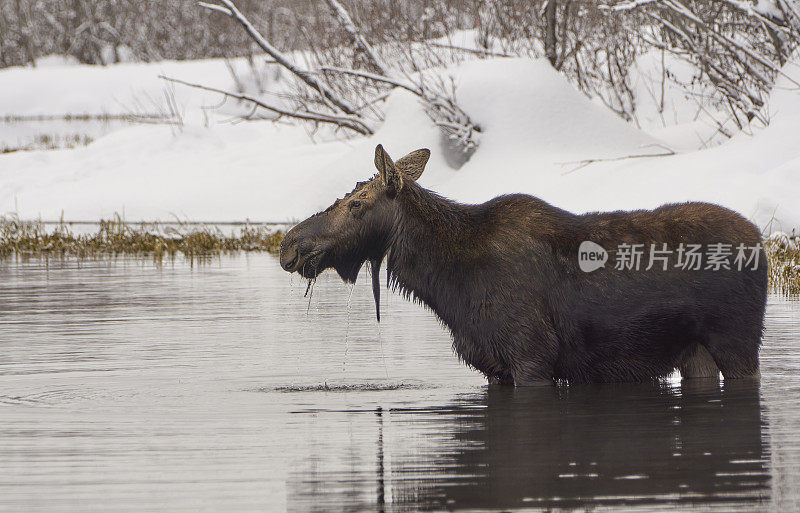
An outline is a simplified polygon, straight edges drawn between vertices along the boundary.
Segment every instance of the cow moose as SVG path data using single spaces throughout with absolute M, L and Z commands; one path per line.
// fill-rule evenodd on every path
M 417 184 L 431 153 L 426 149 L 417 150 L 394 162 L 380 144 L 375 151 L 376 174 L 327 208 L 293 227 L 281 242 L 280 261 L 282 268 L 313 281 L 324 269 L 333 268 L 345 282 L 354 282 L 364 262 L 370 261 L 378 320 L 380 316 L 378 271 L 385 258 L 390 287 L 430 308 L 451 331 L 455 351 L 465 363 L 483 373 L 490 383 L 529 386 L 564 380 L 568 382 L 643 381 L 662 378 L 679 369 L 684 378 L 718 377 L 720 370 L 724 378 L 759 378 L 758 353 L 763 327 L 767 291 L 767 269 L 758 228 L 733 211 L 708 203 L 667 204 L 653 210 L 623 211 L 576 215 L 525 194 L 502 195 L 482 204 L 464 205 L 444 198 Z M 580 267 L 579 250 L 586 241 L 609 254 L 609 261 L 588 273 Z M 686 266 L 691 247 L 721 249 L 731 255 L 722 265 L 717 251 L 716 263 Z M 642 266 L 614 265 L 626 250 L 620 248 L 641 248 L 662 252 L 659 260 L 649 262 L 645 250 Z M 738 250 L 749 250 L 748 266 L 732 261 Z

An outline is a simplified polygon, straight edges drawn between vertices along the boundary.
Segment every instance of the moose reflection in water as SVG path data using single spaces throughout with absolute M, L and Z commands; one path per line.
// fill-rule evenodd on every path
M 313 509 L 323 496 L 328 503 L 345 503 L 352 511 L 396 511 L 474 509 L 498 510 L 522 507 L 586 507 L 592 504 L 625 504 L 632 509 L 649 504 L 726 503 L 740 506 L 770 500 L 769 453 L 757 381 L 688 380 L 678 388 L 662 383 L 587 385 L 552 388 L 529 388 L 489 387 L 484 393 L 453 405 L 432 408 L 350 413 L 321 412 L 316 415 L 358 415 L 347 422 L 369 422 L 364 415 L 373 416 L 376 434 L 375 462 L 360 462 L 359 471 L 375 470 L 373 485 L 363 482 L 365 474 L 357 476 L 362 488 L 340 485 L 350 482 L 347 474 L 325 475 L 323 470 L 293 474 L 289 484 L 290 500 L 299 510 Z M 391 433 L 404 432 L 403 442 L 392 443 Z
M 364 262 L 371 261 L 375 301 L 379 312 L 378 270 L 386 257 L 390 285 L 431 308 L 452 333 L 454 348 L 464 362 L 483 373 L 493 383 L 523 386 L 566 380 L 572 383 L 642 381 L 668 376 L 677 368 L 688 378 L 718 377 L 720 370 L 725 378 L 759 378 L 758 355 L 767 295 L 767 271 L 758 228 L 736 213 L 717 205 L 694 203 L 666 205 L 651 211 L 616 212 L 576 215 L 524 194 L 501 196 L 480 205 L 464 205 L 443 198 L 417 184 L 431 152 L 419 149 L 394 162 L 379 144 L 375 156 L 376 175 L 324 210 L 292 228 L 281 243 L 281 267 L 313 280 L 326 268 L 334 268 L 345 281 L 354 282 Z M 673 254 L 648 271 L 610 266 L 583 273 L 578 262 L 579 247 L 586 242 L 605 248 L 628 246 L 680 248 L 684 243 L 703 247 L 750 248 L 762 265 L 682 268 Z

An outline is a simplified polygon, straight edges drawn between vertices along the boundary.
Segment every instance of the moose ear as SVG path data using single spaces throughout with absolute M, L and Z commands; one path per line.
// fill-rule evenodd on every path
M 387 188 L 391 189 L 395 192 L 399 191 L 403 185 L 403 174 L 399 172 L 395 164 L 388 155 L 380 144 L 376 146 L 375 155 L 375 165 L 379 173 L 380 180 Z
M 430 155 L 430 150 L 426 149 L 420 149 L 410 153 L 397 161 L 395 165 L 396 168 L 404 173 L 404 178 L 408 178 L 414 181 L 418 180 L 424 170 L 425 166 L 429 159 Z

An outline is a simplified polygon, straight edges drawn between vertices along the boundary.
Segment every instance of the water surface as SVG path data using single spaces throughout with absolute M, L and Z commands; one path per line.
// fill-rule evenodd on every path
M 244 254 L 192 264 L 180 260 L 158 266 L 146 259 L 0 261 L 0 511 L 256 511 L 579 510 L 682 511 L 689 507 L 725 511 L 787 511 L 800 501 L 800 358 L 794 342 L 800 337 L 800 301 L 771 297 L 762 360 L 762 384 L 670 380 L 661 384 L 575 386 L 527 390 L 486 386 L 482 377 L 464 367 L 452 353 L 449 336 L 428 311 L 384 290 L 382 323 L 376 324 L 367 275 L 353 287 L 342 284 L 334 274 L 321 276 L 308 299 L 305 283 L 284 273 L 273 255 Z

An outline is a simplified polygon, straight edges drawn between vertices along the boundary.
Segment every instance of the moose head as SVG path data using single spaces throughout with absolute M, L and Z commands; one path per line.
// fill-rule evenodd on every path
M 404 186 L 420 177 L 430 156 L 429 149 L 417 150 L 394 162 L 379 144 L 375 151 L 375 165 L 378 171 L 370 180 L 358 183 L 354 190 L 335 202 L 325 210 L 312 216 L 291 229 L 283 239 L 280 250 L 280 264 L 287 272 L 297 272 L 311 281 L 328 268 L 334 268 L 344 281 L 354 283 L 365 260 L 371 262 L 373 273 L 373 286 L 377 308 L 379 299 L 378 270 L 383 259 L 390 246 L 399 216 L 399 201 Z

